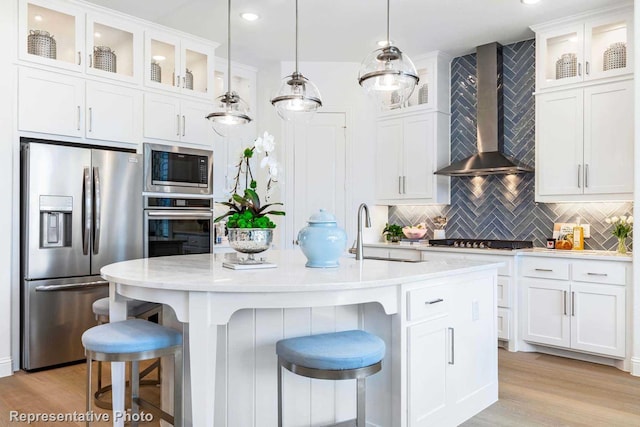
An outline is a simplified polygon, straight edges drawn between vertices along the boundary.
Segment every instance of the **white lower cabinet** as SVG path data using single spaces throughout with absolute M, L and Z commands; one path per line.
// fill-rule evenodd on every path
M 214 131 L 205 117 L 213 110 L 212 104 L 185 100 L 177 97 L 146 93 L 144 97 L 144 137 L 149 138 L 160 139 L 169 141 L 184 142 L 208 146 L 213 146 Z
M 407 292 L 408 316 L 410 323 L 407 329 L 408 345 L 407 357 L 408 427 L 459 425 L 471 415 L 472 408 L 490 404 L 493 393 L 497 391 L 497 353 L 495 329 L 496 314 L 495 289 L 495 277 L 483 276 L 473 280 Z
M 142 92 L 125 87 L 89 81 L 76 77 L 23 67 L 19 69 L 18 130 L 24 131 L 108 141 L 138 143 L 141 135 L 141 116 Z
M 522 290 L 522 338 L 528 342 L 621 358 L 625 357 L 625 320 L 626 266 L 622 263 L 574 260 L 553 260 L 553 265 L 545 258 L 524 258 L 522 272 L 529 277 L 521 278 Z M 564 277 L 566 271 L 571 272 L 567 280 L 561 280 L 547 277 L 556 274 Z

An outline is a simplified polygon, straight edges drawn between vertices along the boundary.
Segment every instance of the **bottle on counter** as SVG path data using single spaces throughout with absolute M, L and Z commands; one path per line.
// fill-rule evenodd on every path
M 577 224 L 574 226 L 573 231 L 573 249 L 576 250 L 584 250 L 584 229 L 585 228 L 580 225 L 580 219 L 578 216 L 577 220 Z

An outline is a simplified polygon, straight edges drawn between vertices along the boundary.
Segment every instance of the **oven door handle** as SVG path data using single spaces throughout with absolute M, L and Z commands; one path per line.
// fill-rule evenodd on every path
M 149 218 L 156 218 L 179 219 L 188 219 L 211 218 L 213 217 L 213 213 L 209 211 L 202 212 L 194 211 L 172 211 L 160 210 L 158 211 L 146 211 Z

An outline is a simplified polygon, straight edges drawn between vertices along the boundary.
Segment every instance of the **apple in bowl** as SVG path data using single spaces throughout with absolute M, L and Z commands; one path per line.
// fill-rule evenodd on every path
M 405 226 L 402 230 L 404 235 L 409 239 L 420 239 L 424 237 L 427 232 L 427 227 L 422 223 L 415 226 Z

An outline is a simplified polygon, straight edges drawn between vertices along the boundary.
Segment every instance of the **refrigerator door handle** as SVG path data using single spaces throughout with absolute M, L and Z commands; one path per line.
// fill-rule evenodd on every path
M 92 218 L 92 206 L 91 175 L 88 167 L 84 167 L 84 174 L 83 197 L 83 220 L 84 220 L 82 237 L 83 241 L 83 255 L 89 255 L 89 242 L 91 230 Z
M 99 167 L 93 167 L 93 174 L 94 196 L 94 225 L 93 230 L 94 234 L 93 239 L 93 253 L 98 255 L 99 251 L 100 240 L 101 222 L 101 193 L 100 195 L 101 188 L 99 172 Z
M 34 290 L 41 292 L 45 292 L 60 291 L 69 290 L 86 289 L 106 286 L 110 283 L 106 281 L 92 281 L 94 282 L 77 283 L 73 284 L 51 285 L 47 285 L 37 286 Z

